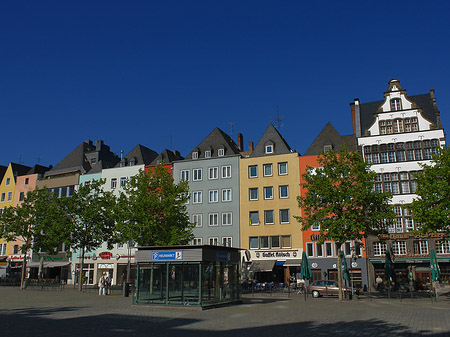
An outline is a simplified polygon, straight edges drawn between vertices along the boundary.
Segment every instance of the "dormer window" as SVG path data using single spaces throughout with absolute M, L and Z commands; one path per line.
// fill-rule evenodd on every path
M 325 153 L 332 150 L 333 149 L 332 145 L 324 145 L 324 149 L 323 147 L 324 153 Z
M 133 158 L 130 162 L 130 166 L 135 166 L 136 162 L 135 158 L 134 160 Z
M 211 158 L 211 150 L 206 150 L 205 153 L 205 158 Z
M 192 159 L 198 159 L 198 152 L 196 151 L 192 153 Z
M 224 152 L 225 152 L 224 148 L 220 148 L 219 150 L 218 148 L 218 156 L 220 157 L 224 156 Z
M 270 154 L 274 153 L 274 148 L 273 144 L 269 143 L 271 144 L 267 144 L 265 147 L 265 154 Z
M 397 111 L 401 110 L 401 100 L 399 98 L 395 98 L 390 101 L 391 105 L 391 111 Z

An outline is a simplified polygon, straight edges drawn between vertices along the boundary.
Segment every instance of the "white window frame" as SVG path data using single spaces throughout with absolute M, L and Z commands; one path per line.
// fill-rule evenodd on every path
M 257 165 L 250 165 L 249 167 L 248 165 L 248 170 L 249 178 L 257 178 L 258 176 L 258 169 Z M 255 175 L 253 175 L 251 174 L 252 168 L 255 168 Z
M 113 189 L 117 188 L 117 178 L 111 178 L 111 189 Z
M 267 177 L 272 176 L 273 176 L 273 164 L 263 164 L 263 176 Z M 266 168 L 269 169 L 270 167 L 270 172 L 268 173 L 266 173 Z
M 258 199 L 258 187 L 253 187 L 255 188 L 249 188 L 249 200 L 252 201 L 257 201 Z M 252 190 L 256 190 L 256 198 L 252 198 L 252 194 L 251 192 Z
M 324 255 L 327 257 L 333 257 L 334 255 L 334 247 L 333 242 L 327 241 L 324 244 Z M 328 255 L 327 248 L 329 246 L 331 246 L 331 256 L 329 253 Z
M 232 225 L 232 212 L 223 212 L 222 215 L 222 225 L 224 226 L 228 226 Z
M 195 223 L 195 226 L 196 228 L 203 227 L 202 220 L 202 214 L 200 213 L 195 213 L 197 214 L 192 214 L 192 223 Z
M 273 225 L 275 222 L 275 215 L 274 210 L 264 210 L 264 224 L 267 225 Z M 272 217 L 272 222 L 268 222 L 267 219 L 266 213 L 267 215 L 269 211 L 270 213 L 271 211 Z
M 195 168 L 197 169 L 193 169 L 193 181 L 202 181 L 202 168 Z
M 250 211 L 249 214 L 249 222 L 251 226 L 258 226 L 260 224 L 259 211 Z M 257 215 L 258 217 L 257 222 L 253 222 L 252 219 L 252 213 Z
M 192 152 L 192 159 L 198 159 L 199 155 L 198 151 L 194 151 L 196 152 Z
M 213 245 L 218 246 L 219 244 L 219 238 L 217 237 L 209 237 L 208 239 L 209 245 Z
M 121 177 L 120 180 L 120 186 L 122 187 L 126 185 L 127 178 L 125 177 Z
M 7 202 L 9 202 L 13 200 L 13 192 L 11 191 L 10 190 L 7 194 Z
M 232 200 L 232 189 L 230 188 L 225 188 L 227 189 L 222 189 L 222 202 L 231 202 Z
M 209 167 L 208 170 L 208 179 L 211 180 L 215 180 L 219 178 L 219 167 Z
M 220 214 L 216 213 L 209 213 L 208 216 L 208 226 L 215 227 L 217 227 L 219 224 L 218 215 Z
M 192 245 L 202 245 L 203 243 L 203 242 L 202 238 L 194 238 L 192 241 Z
M 232 237 L 222 237 L 222 246 L 227 247 L 232 247 Z
M 307 242 L 306 245 L 306 253 L 308 257 L 314 257 L 314 243 L 312 242 Z M 310 249 L 308 248 L 309 246 L 310 248 Z
M 280 185 L 279 188 L 279 197 L 280 199 L 289 198 L 289 185 Z M 286 188 L 286 192 L 287 192 L 285 196 L 282 195 L 282 188 L 286 187 L 284 188 Z
M 11 178 L 9 177 L 7 178 L 6 179 L 5 185 L 8 186 L 9 186 L 11 182 Z
M 226 165 L 221 167 L 221 178 L 224 179 L 231 178 L 231 165 Z
M 286 224 L 290 223 L 290 210 L 288 209 L 280 209 L 279 211 L 280 223 L 282 224 Z M 287 211 L 287 221 L 282 221 L 282 211 Z
M 268 144 L 266 145 L 265 146 L 265 154 L 273 154 L 274 152 L 274 145 L 272 144 Z
M 190 175 L 190 170 L 181 170 L 180 173 L 180 180 L 184 180 L 189 181 Z
M 287 175 L 288 173 L 288 163 L 286 162 L 280 162 L 282 163 L 278 163 L 278 175 Z M 281 168 L 283 164 L 283 167 L 285 163 L 286 168 L 286 172 L 284 173 L 281 172 Z
M 219 157 L 223 157 L 224 155 L 225 150 L 223 148 L 219 148 L 221 149 L 218 149 L 218 155 Z
M 217 203 L 219 201 L 218 192 L 220 191 L 216 190 L 209 190 L 208 193 L 208 202 L 211 203 Z
M 267 186 L 263 188 L 264 195 L 264 199 L 267 200 L 272 200 L 273 198 L 273 186 Z M 270 195 L 268 195 L 268 192 L 271 191 Z
M 205 158 L 211 158 L 211 150 L 206 150 L 205 153 Z
M 201 204 L 202 202 L 202 191 L 193 191 L 192 194 L 192 201 L 193 199 L 192 203 L 195 204 Z

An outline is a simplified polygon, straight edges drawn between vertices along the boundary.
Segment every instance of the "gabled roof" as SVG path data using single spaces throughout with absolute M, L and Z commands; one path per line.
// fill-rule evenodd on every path
M 51 167 L 47 167 L 36 164 L 26 173 L 26 175 L 39 174 L 43 174 L 47 171 L 51 169 Z
M 422 109 L 423 116 L 428 120 L 434 123 L 438 128 L 442 128 L 439 117 L 439 112 L 436 105 L 434 96 L 433 92 L 429 92 L 431 93 L 409 96 L 405 97 L 416 104 L 418 108 Z M 376 101 L 364 103 L 360 103 L 361 132 L 363 136 L 365 133 L 371 126 L 375 121 L 375 116 L 378 112 L 377 111 L 380 107 L 386 100 L 379 100 L 381 101 Z
M 186 158 L 187 159 L 192 159 L 192 152 L 198 152 L 198 158 L 205 158 L 205 151 L 211 150 L 211 158 L 218 157 L 218 149 L 224 149 L 224 156 L 227 156 L 240 154 L 240 151 L 238 147 L 229 135 L 224 132 L 216 127 L 197 147 L 192 150 Z
M 258 157 L 266 155 L 271 155 L 265 153 L 265 148 L 267 144 L 272 143 L 274 147 L 274 152 L 272 153 L 276 155 L 279 154 L 285 154 L 293 152 L 290 147 L 285 140 L 278 131 L 271 123 L 269 125 L 249 157 Z
M 88 174 L 101 173 L 103 169 L 106 169 L 115 167 L 120 160 L 119 157 L 116 157 L 115 160 L 101 160 L 94 164 L 91 169 L 87 172 Z
M 115 167 L 130 166 L 130 163 L 134 163 L 131 165 L 149 165 L 158 155 L 156 152 L 140 144 L 139 144 L 129 152 L 123 159 L 119 161 L 119 163 L 115 165 Z
M 345 144 L 349 151 L 353 151 L 357 150 L 357 146 L 356 137 L 353 135 L 341 136 L 333 126 L 330 122 L 328 122 L 304 154 L 304 156 L 311 156 L 320 155 L 324 151 L 324 147 L 328 145 L 332 147 L 333 150 L 338 151 L 342 148 L 340 147 Z
M 6 166 L 4 166 L 0 165 L 0 182 L 2 181 L 8 167 Z
M 167 164 L 177 160 L 182 160 L 183 158 L 178 151 L 173 152 L 167 149 L 166 149 L 161 153 L 152 161 L 150 165 L 156 165 L 160 163 L 162 163 Z
M 31 167 L 15 163 L 10 163 L 14 177 L 25 175 L 27 174 L 27 173 L 31 168 Z

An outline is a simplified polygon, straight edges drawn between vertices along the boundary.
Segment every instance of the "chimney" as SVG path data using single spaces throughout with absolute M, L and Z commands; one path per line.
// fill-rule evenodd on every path
M 361 122 L 360 107 L 360 103 L 358 98 L 355 98 L 353 103 L 350 103 L 351 109 L 353 131 L 353 134 L 357 137 L 361 137 Z
M 96 140 L 96 151 L 101 151 L 102 146 L 103 144 L 103 140 Z
M 251 154 L 252 153 L 254 149 L 254 145 L 253 141 L 250 141 L 249 144 L 249 151 L 247 151 Z
M 239 131 L 238 133 L 237 140 L 238 144 L 237 144 L 240 150 L 241 151 L 245 150 L 243 148 L 243 136 Z

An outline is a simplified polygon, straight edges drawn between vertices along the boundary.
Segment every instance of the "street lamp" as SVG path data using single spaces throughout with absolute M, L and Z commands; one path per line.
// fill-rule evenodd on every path
M 124 297 L 128 297 L 129 295 L 130 274 L 131 268 L 131 244 L 133 240 L 132 237 L 133 233 L 133 229 L 137 226 L 139 228 L 140 232 L 138 239 L 142 239 L 142 230 L 140 226 L 135 223 L 137 222 L 135 222 L 133 227 L 130 223 L 128 219 L 127 221 L 124 222 L 124 227 L 129 230 L 128 243 L 127 265 L 127 275 L 126 282 L 123 283 L 123 293 Z M 120 234 L 119 236 L 119 240 L 122 240 L 122 236 Z

